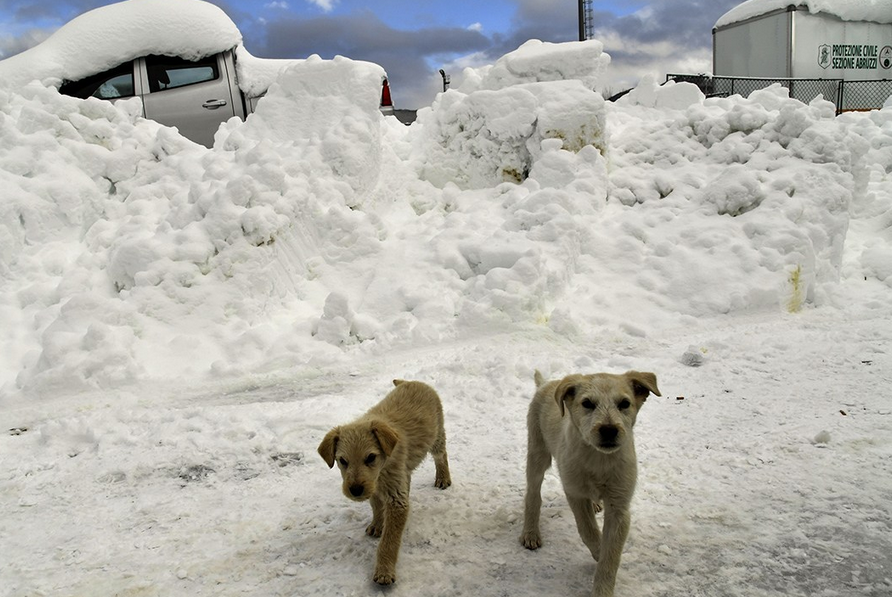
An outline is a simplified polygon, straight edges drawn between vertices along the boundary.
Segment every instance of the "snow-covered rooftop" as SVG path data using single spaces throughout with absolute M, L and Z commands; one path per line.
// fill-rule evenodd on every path
M 218 6 L 199 0 L 127 0 L 84 13 L 63 26 L 41 44 L 0 62 L 0 82 L 14 86 L 20 86 L 36 79 L 46 84 L 58 85 L 62 80 L 76 80 L 106 70 L 129 60 L 151 54 L 175 56 L 193 60 L 235 47 L 241 42 L 241 34 L 230 18 Z
M 888 0 L 747 0 L 724 14 L 716 23 L 715 27 L 722 27 L 766 14 L 778 10 L 782 10 L 790 6 L 805 7 L 812 13 L 824 13 L 833 15 L 845 21 L 870 21 L 880 23 L 892 23 L 892 3 Z

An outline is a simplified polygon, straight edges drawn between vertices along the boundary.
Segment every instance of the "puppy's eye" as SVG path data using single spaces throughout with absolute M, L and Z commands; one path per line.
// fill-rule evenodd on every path
M 620 410 L 624 410 L 628 409 L 631 405 L 630 401 L 627 399 L 623 399 L 618 403 L 618 407 Z
M 365 458 L 365 463 L 367 466 L 371 466 L 375 463 L 376 459 L 376 454 L 370 454 Z
M 585 408 L 589 410 L 593 410 L 597 408 L 597 404 L 591 400 L 590 399 L 586 399 L 581 402 L 581 405 Z
M 346 467 L 348 466 L 348 463 L 345 458 L 342 457 L 338 459 L 341 466 Z

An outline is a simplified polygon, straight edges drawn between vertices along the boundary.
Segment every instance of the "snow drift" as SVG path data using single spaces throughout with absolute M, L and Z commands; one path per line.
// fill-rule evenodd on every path
M 646 334 L 694 317 L 765 308 L 794 310 L 821 302 L 840 276 L 846 233 L 856 206 L 890 200 L 870 182 L 888 167 L 889 110 L 836 118 L 831 104 L 818 100 L 806 106 L 773 87 L 748 98 L 704 99 L 697 94 L 644 87 L 615 106 L 589 89 L 608 61 L 597 41 L 566 45 L 527 44 L 470 80 L 465 88 L 446 92 L 408 128 L 380 115 L 362 77 L 375 75 L 346 59 L 311 59 L 288 69 L 248 121 L 223 124 L 213 150 L 196 147 L 171 130 L 140 118 L 135 103 L 74 100 L 37 84 L 0 95 L 0 167 L 7 198 L 0 207 L 0 316 L 4 324 L 0 385 L 5 393 L 64 387 L 101 387 L 144 379 L 232 374 L 460 337 L 465 330 L 506 325 L 548 326 L 564 334 Z M 890 282 L 884 242 L 867 245 L 860 263 L 866 273 Z

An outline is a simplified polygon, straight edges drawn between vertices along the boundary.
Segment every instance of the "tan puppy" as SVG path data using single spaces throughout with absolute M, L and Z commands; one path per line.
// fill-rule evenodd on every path
M 436 392 L 429 385 L 413 381 L 394 380 L 395 389 L 364 415 L 352 423 L 334 428 L 322 440 L 318 451 L 330 468 L 337 462 L 343 479 L 342 489 L 345 496 L 355 501 L 371 500 L 372 521 L 365 531 L 368 535 L 381 538 L 377 553 L 374 581 L 385 586 L 396 581 L 395 571 L 403 532 L 408 517 L 411 474 L 428 453 L 432 454 L 436 467 L 435 486 L 444 490 L 452 484 L 448 465 L 442 405 Z
M 544 475 L 554 457 L 570 508 L 574 514 L 579 534 L 598 564 L 593 583 L 592 597 L 612 597 L 623 547 L 630 527 L 630 503 L 637 479 L 637 461 L 632 430 L 639 410 L 650 393 L 660 396 L 655 375 L 651 373 L 632 371 L 619 375 L 601 373 L 590 375 L 570 375 L 558 381 L 546 382 L 537 370 L 534 376 L 537 390 L 528 412 L 527 486 L 525 500 L 524 527 L 520 542 L 529 549 L 538 549 L 542 544 L 539 526 L 539 518 L 542 501 L 540 493 Z M 594 518 L 600 503 L 604 508 L 603 538 Z

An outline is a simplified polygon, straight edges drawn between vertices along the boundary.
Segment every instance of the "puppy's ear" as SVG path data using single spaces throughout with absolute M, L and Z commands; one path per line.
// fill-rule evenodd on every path
M 580 380 L 580 375 L 569 375 L 562 379 L 559 383 L 556 388 L 554 397 L 560 409 L 562 418 L 564 416 L 566 407 L 565 406 L 566 402 L 573 399 L 576 394 L 577 384 Z
M 398 379 L 393 379 L 392 382 L 394 386 L 398 386 L 406 382 L 404 381 L 406 380 Z
M 375 437 L 381 448 L 385 456 L 390 456 L 400 439 L 398 433 L 383 421 L 377 420 L 371 423 L 371 432 Z
M 660 396 L 662 396 L 657 386 L 656 374 L 648 372 L 628 371 L 624 375 L 629 381 L 632 387 L 635 396 L 642 404 L 650 393 Z
M 340 428 L 334 428 L 324 437 L 318 448 L 318 452 L 331 469 L 334 465 L 336 448 L 340 433 Z

